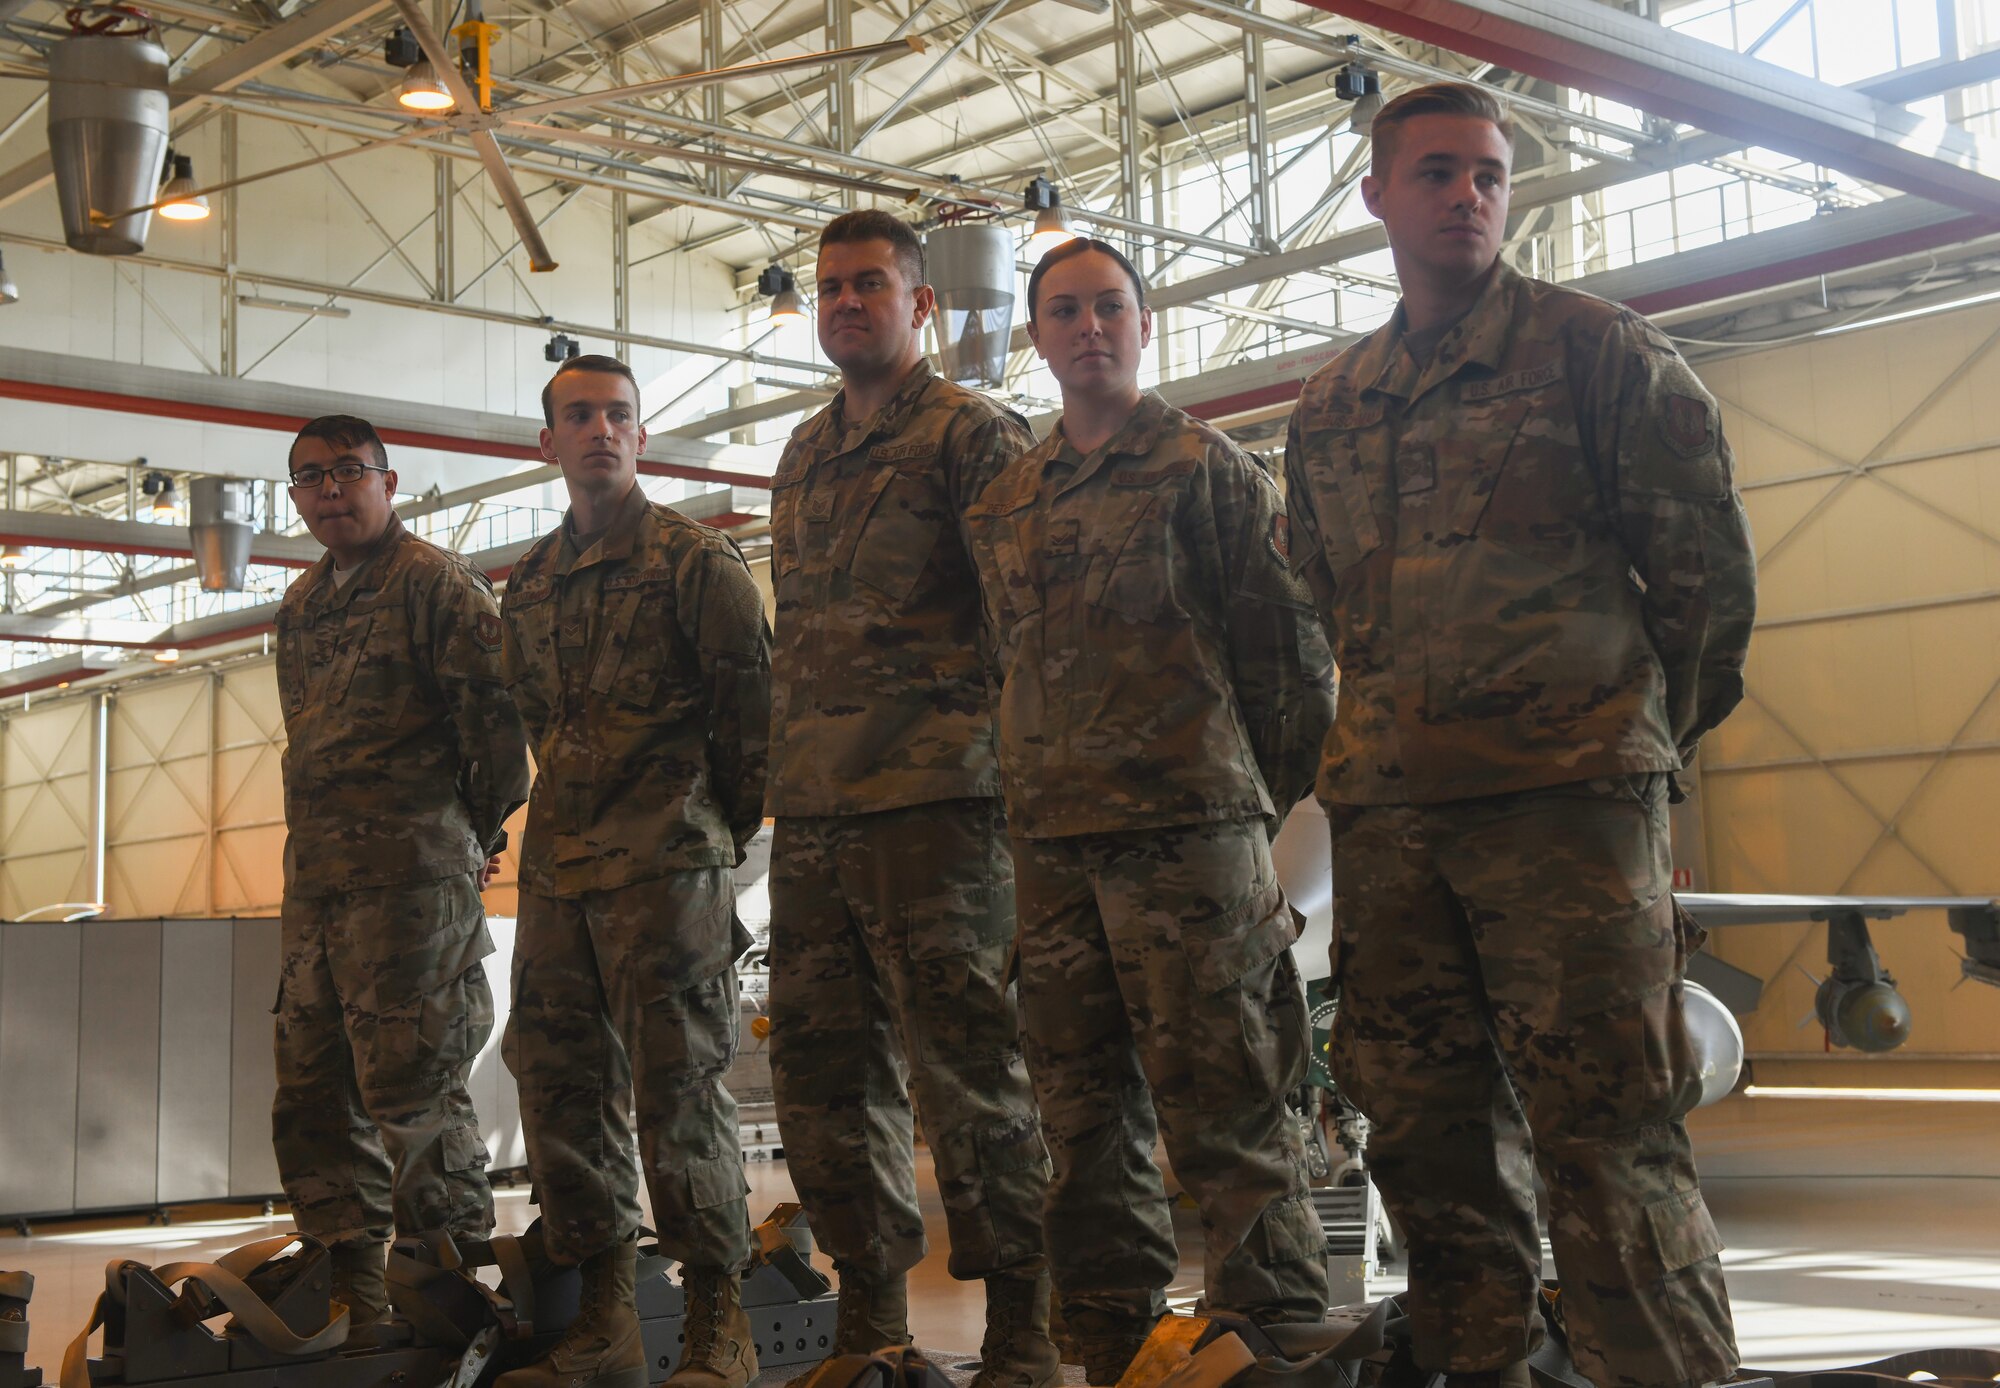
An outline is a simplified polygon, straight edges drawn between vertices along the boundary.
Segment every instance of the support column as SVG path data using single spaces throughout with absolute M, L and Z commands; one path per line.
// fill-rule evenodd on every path
M 1116 72 L 1120 148 L 1121 215 L 1129 221 L 1141 221 L 1141 187 L 1138 108 L 1139 62 L 1136 27 L 1129 0 L 1116 0 L 1115 9 L 1117 33 Z M 1127 255 L 1137 260 L 1138 238 L 1128 233 L 1125 238 Z
M 238 192 L 231 187 L 219 195 L 221 250 L 224 273 L 221 281 L 219 373 L 226 378 L 238 375 L 238 288 L 236 274 L 238 255 Z M 220 118 L 221 166 L 223 181 L 228 182 L 238 177 L 238 116 L 233 110 L 226 110 Z
M 1247 31 L 1243 40 L 1245 67 L 1245 134 L 1249 195 L 1246 209 L 1250 223 L 1252 243 L 1259 252 L 1269 254 L 1279 249 L 1273 235 L 1274 221 L 1265 112 L 1266 79 L 1263 38 Z M 1254 10 L 1254 0 L 1248 6 Z
M 611 202 L 612 249 L 612 287 L 614 326 L 620 336 L 615 343 L 615 353 L 619 361 L 629 364 L 632 348 L 623 335 L 630 332 L 630 272 L 628 195 L 621 191 L 612 193 Z
M 101 905 L 106 903 L 105 890 L 108 840 L 108 737 L 112 694 L 108 691 L 95 695 L 91 716 L 93 720 L 91 763 L 92 836 L 90 850 L 91 891 L 89 900 Z
M 434 159 L 435 207 L 433 216 L 434 232 L 434 258 L 433 298 L 441 304 L 455 301 L 455 254 L 454 187 L 450 156 L 436 155 Z
M 704 70 L 713 70 L 722 66 L 723 44 L 723 17 L 721 0 L 703 0 L 700 15 L 700 29 L 702 66 Z M 724 94 L 719 84 L 710 84 L 702 89 L 703 119 L 710 125 L 722 125 L 724 116 Z M 725 189 L 722 172 L 719 168 L 709 168 L 704 175 L 706 190 L 711 196 L 723 196 Z
M 854 107 L 842 73 L 836 72 L 829 77 L 825 90 L 828 145 L 837 150 L 852 153 L 854 141 Z M 825 46 L 830 49 L 852 47 L 851 0 L 825 0 L 824 13 Z M 855 191 L 847 188 L 841 195 L 844 206 L 851 208 L 857 204 Z

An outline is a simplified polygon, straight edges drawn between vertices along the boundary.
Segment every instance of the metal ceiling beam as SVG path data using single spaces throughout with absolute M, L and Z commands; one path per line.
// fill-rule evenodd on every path
M 0 543 L 63 550 L 83 550 L 121 554 L 193 558 L 193 547 L 187 526 L 118 520 L 53 512 L 0 510 Z M 324 548 L 310 539 L 259 532 L 253 535 L 249 562 L 302 568 L 318 560 Z
M 237 378 L 227 378 L 0 346 L 0 398 L 69 402 L 75 406 L 273 431 L 288 438 L 308 419 L 331 414 L 352 414 L 371 419 L 387 444 L 514 461 L 542 462 L 538 444 L 539 420 L 487 412 L 371 397 Z M 647 474 L 742 487 L 768 488 L 769 477 L 743 468 L 756 457 L 754 449 L 654 436 L 640 462 Z
M 1671 119 L 1842 170 L 1847 173 L 1973 213 L 2000 213 L 2000 160 L 1968 131 L 1921 120 L 1898 107 L 1675 32 L 1649 20 L 1591 0 L 1305 0 L 1316 7 Z
M 1851 88 L 1881 102 L 1899 105 L 1958 90 L 1967 86 L 2000 79 L 2000 48 L 1994 48 L 1969 57 L 1954 59 L 1941 59 L 1905 67 L 1853 84 Z
M 172 87 L 169 109 L 176 114 L 200 107 L 211 96 L 227 92 L 287 62 L 305 50 L 387 8 L 392 0 L 319 0 L 315 4 L 225 52 Z M 50 155 L 45 152 L 0 175 L 0 209 L 47 186 L 53 178 Z

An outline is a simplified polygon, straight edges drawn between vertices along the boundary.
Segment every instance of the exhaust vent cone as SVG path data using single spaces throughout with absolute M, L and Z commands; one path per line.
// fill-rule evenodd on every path
M 254 482 L 238 479 L 199 477 L 190 484 L 190 534 L 201 589 L 206 592 L 239 592 L 244 590 L 254 531 Z
M 169 136 L 168 57 L 163 47 L 142 35 L 78 34 L 59 41 L 50 49 L 48 127 L 51 157 L 66 242 L 72 250 L 99 255 L 136 254 L 144 249 L 152 213 L 137 213 L 103 226 L 93 223 L 91 213 L 105 214 L 151 204 L 159 187 Z
M 939 228 L 926 237 L 927 272 L 937 300 L 936 326 L 942 375 L 963 384 L 994 388 L 1002 385 L 1010 343 L 1016 279 L 1014 238 L 1004 227 L 990 222 Z

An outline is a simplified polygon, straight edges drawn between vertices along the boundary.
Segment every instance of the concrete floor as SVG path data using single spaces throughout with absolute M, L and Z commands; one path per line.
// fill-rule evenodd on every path
M 2000 1347 L 2000 1106 L 1989 1103 L 1867 1102 L 1738 1099 L 1698 1113 L 1693 1122 L 1709 1201 L 1729 1248 L 1725 1258 L 1745 1363 L 1782 1370 L 1848 1364 L 1935 1345 Z M 173 1225 L 162 1227 L 127 1218 L 47 1223 L 28 1237 L 0 1233 L 0 1268 L 27 1270 L 36 1277 L 28 1361 L 54 1379 L 64 1345 L 86 1321 L 109 1260 L 131 1258 L 151 1264 L 213 1256 L 289 1224 L 282 1208 L 271 1218 L 244 1208 L 194 1207 L 175 1210 Z M 941 1350 L 976 1350 L 982 1330 L 982 1288 L 953 1282 L 944 1272 L 942 1215 L 926 1163 L 920 1163 L 934 1252 L 912 1276 L 912 1324 L 920 1345 Z M 753 1218 L 793 1195 L 782 1161 L 749 1164 Z M 1179 1303 L 1199 1291 L 1199 1231 L 1192 1211 L 1180 1211 L 1183 1271 L 1170 1295 Z M 533 1216 L 524 1188 L 498 1192 L 501 1230 L 518 1232 Z M 1403 1285 L 1393 1265 L 1369 1285 L 1371 1297 L 1391 1293 Z

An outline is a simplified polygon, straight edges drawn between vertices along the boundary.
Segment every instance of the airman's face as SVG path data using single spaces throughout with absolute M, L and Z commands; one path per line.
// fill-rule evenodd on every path
M 1485 118 L 1443 113 L 1418 115 L 1399 126 L 1391 165 L 1384 177 L 1365 176 L 1361 192 L 1368 211 L 1383 222 L 1401 275 L 1419 273 L 1445 286 L 1466 283 L 1485 273 L 1498 257 L 1509 207 L 1511 148 L 1499 129 Z
M 325 473 L 318 487 L 291 486 L 292 499 L 314 540 L 341 554 L 367 549 L 385 533 L 392 515 L 397 476 L 393 471 L 379 471 L 382 461 L 366 443 L 350 448 L 337 445 L 321 438 L 300 438 L 292 448 L 288 469 L 294 477 L 310 467 Z M 343 464 L 368 466 L 358 482 L 342 483 L 333 478 L 332 469 Z
M 1151 340 L 1151 310 L 1140 307 L 1134 283 L 1120 264 L 1093 248 L 1050 266 L 1038 287 L 1037 312 L 1028 329 L 1033 343 L 1066 395 L 1075 392 L 1094 394 L 1116 393 L 1135 386 L 1142 353 Z
M 931 287 L 906 285 L 892 244 L 885 240 L 868 240 L 824 245 L 818 255 L 816 278 L 818 338 L 827 358 L 848 375 L 871 377 L 891 370 L 909 358 L 935 303 Z

